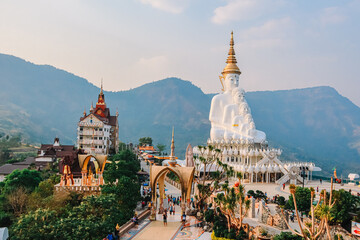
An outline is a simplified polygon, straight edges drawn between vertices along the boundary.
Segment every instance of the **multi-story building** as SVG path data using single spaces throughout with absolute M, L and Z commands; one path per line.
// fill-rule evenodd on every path
M 118 111 L 115 116 L 110 116 L 110 109 L 106 107 L 106 105 L 102 85 L 95 108 L 91 104 L 90 112 L 88 115 L 85 110 L 78 124 L 77 135 L 77 145 L 79 149 L 83 149 L 85 153 L 92 154 L 105 154 L 114 153 L 118 151 L 119 140 Z

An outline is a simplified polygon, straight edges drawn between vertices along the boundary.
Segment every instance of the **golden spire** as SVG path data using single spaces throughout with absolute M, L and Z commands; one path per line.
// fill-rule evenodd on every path
M 85 118 L 86 115 L 86 107 L 84 107 L 84 111 L 83 114 Z
M 174 144 L 174 128 L 173 126 L 172 133 L 171 149 L 170 157 L 169 160 L 170 160 L 169 163 L 170 166 L 175 167 L 177 163 L 176 160 L 176 158 L 174 154 L 175 145 Z
M 239 68 L 236 63 L 237 63 L 235 55 L 234 47 L 233 32 L 231 32 L 230 48 L 228 53 L 228 57 L 226 62 L 227 64 L 222 73 L 223 77 L 227 76 L 225 75 L 230 73 L 239 74 L 240 76 L 241 72 Z
M 91 114 L 94 109 L 93 104 L 93 103 L 92 101 L 90 111 Z

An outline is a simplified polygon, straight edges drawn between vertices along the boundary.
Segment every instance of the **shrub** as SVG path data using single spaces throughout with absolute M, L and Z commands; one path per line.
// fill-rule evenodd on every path
M 277 201 L 280 206 L 284 206 L 286 204 L 285 197 L 281 196 L 280 195 L 277 199 Z
M 214 221 L 214 210 L 212 209 L 208 209 L 205 213 L 205 221 L 209 223 L 213 223 Z
M 0 212 L 0 227 L 8 227 L 12 224 L 11 217 L 8 213 L 4 212 Z
M 273 239 L 274 240 L 302 240 L 302 237 L 301 237 L 297 235 L 295 235 L 290 232 L 281 232 L 281 234 L 275 235 Z

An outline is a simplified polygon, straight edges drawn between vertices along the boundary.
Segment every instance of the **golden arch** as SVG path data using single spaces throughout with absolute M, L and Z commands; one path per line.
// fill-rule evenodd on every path
M 186 207 L 186 202 L 190 202 L 191 192 L 195 169 L 194 167 L 182 167 L 174 166 L 176 167 L 166 166 L 158 166 L 152 165 L 150 169 L 150 183 L 153 206 L 151 215 L 151 219 L 154 220 L 156 219 L 156 209 L 157 197 L 156 193 L 157 185 L 159 182 L 160 202 L 160 210 L 162 210 L 162 206 L 164 197 L 163 192 L 164 194 L 164 183 L 166 174 L 170 171 L 177 175 L 179 178 L 181 189 L 181 197 L 183 200 L 181 204 L 182 211 L 184 214 Z
M 91 158 L 94 158 L 96 161 L 98 165 L 96 169 L 97 171 L 102 172 L 104 170 L 107 159 L 107 155 L 98 155 L 86 154 L 88 155 L 79 154 L 78 156 L 79 162 L 80 168 L 81 166 L 82 171 L 86 171 L 87 173 L 87 167 L 89 162 Z
M 101 155 L 83 154 L 79 154 L 78 156 L 80 168 L 82 169 L 82 178 L 81 185 L 101 185 L 104 183 L 103 180 L 103 176 L 102 176 L 107 160 L 107 155 Z M 88 165 L 91 158 L 94 158 L 96 162 L 95 163 L 95 173 L 98 174 L 98 178 L 94 180 L 92 174 L 88 174 Z

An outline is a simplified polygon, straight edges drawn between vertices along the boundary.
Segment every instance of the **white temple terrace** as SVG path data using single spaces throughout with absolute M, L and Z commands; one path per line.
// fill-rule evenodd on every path
M 266 133 L 256 129 L 255 123 L 252 117 L 250 108 L 245 98 L 245 92 L 239 79 L 241 72 L 237 64 L 234 48 L 233 32 L 231 33 L 230 48 L 228 53 L 227 64 L 222 73 L 220 80 L 223 88 L 221 93 L 214 96 L 211 102 L 209 118 L 211 123 L 210 138 L 207 143 L 223 151 L 222 152 L 221 160 L 244 174 L 245 182 L 274 183 L 282 184 L 290 181 L 291 183 L 302 182 L 304 178 L 300 177 L 300 172 L 304 171 L 307 175 L 305 181 L 310 180 L 313 171 L 317 169 L 313 163 L 302 162 L 285 164 L 278 159 L 282 152 L 280 149 L 270 149 L 266 140 Z M 199 150 L 196 146 L 193 151 L 195 155 L 201 154 Z

